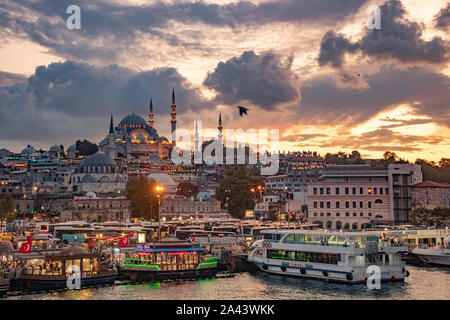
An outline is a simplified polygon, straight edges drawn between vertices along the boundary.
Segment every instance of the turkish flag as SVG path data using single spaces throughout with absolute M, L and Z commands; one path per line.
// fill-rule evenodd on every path
M 28 241 L 23 243 L 22 244 L 18 251 L 20 253 L 28 254 L 32 252 L 31 251 L 32 243 Z
M 119 247 L 125 247 L 129 245 L 129 237 L 127 234 L 127 236 L 120 238 L 119 243 Z

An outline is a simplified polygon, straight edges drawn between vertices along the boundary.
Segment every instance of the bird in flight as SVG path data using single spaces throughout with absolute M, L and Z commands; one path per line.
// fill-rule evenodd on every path
M 242 118 L 243 114 L 247 115 L 247 111 L 250 109 L 240 106 L 236 107 L 239 109 L 239 113 Z

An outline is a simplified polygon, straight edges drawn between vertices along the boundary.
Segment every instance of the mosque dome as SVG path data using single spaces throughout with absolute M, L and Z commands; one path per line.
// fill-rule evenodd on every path
M 146 128 L 148 125 L 146 121 L 140 116 L 139 115 L 131 114 L 133 115 L 128 115 L 123 118 L 120 122 L 118 126 L 120 128 L 126 127 L 127 128 Z
M 49 150 L 49 152 L 60 152 L 61 150 L 60 146 L 59 146 L 55 144 L 56 145 L 51 146 Z
M 152 162 L 153 161 L 162 161 L 162 160 L 158 153 L 155 152 L 153 153 L 149 156 L 149 158 Z
M 21 154 L 32 154 L 37 152 L 36 149 L 35 150 L 32 146 L 28 145 L 27 147 L 22 150 Z
M 116 164 L 113 158 L 106 154 L 102 152 L 98 152 L 94 154 L 89 156 L 85 159 L 83 161 L 81 164 L 82 167 L 95 166 L 116 166 Z

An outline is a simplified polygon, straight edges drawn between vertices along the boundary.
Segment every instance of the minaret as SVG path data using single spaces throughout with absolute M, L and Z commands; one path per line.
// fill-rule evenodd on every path
M 153 127 L 154 123 L 154 118 L 153 109 L 152 100 L 151 98 L 150 105 L 149 110 L 150 108 L 149 115 L 149 126 L 152 127 Z
M 172 146 L 175 147 L 176 143 L 175 130 L 176 132 L 176 110 L 175 97 L 174 88 L 172 94 L 171 114 L 171 126 L 172 142 Z
M 218 139 L 220 144 L 222 144 L 223 138 L 222 130 L 223 130 L 222 124 L 221 113 L 219 115 L 219 124 L 218 128 L 219 132 Z
M 110 124 L 109 135 L 114 134 L 113 118 L 112 113 L 111 115 Z

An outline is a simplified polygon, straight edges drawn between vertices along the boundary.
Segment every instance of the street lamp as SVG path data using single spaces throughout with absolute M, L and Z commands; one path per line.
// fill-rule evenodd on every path
M 164 186 L 158 185 L 157 185 L 155 189 L 156 191 L 156 195 L 158 199 L 158 221 L 159 225 L 158 232 L 158 240 L 161 241 L 161 220 L 160 211 L 161 197 L 160 197 L 164 190 Z

